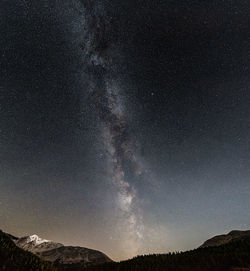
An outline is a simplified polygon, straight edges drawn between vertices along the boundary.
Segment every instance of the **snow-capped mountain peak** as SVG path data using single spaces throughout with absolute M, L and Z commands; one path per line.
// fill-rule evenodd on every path
M 27 238 L 27 243 L 33 242 L 36 244 L 34 245 L 39 245 L 43 243 L 50 242 L 52 241 L 44 239 L 43 239 L 38 236 L 35 234 L 28 237 L 30 238 Z
M 26 250 L 33 252 L 38 252 L 46 250 L 49 248 L 49 249 L 56 248 L 64 245 L 61 245 L 63 244 L 53 242 L 49 240 L 40 238 L 38 235 L 34 234 L 34 235 L 22 237 L 14 241 L 16 244 L 18 246 Z
M 46 261 L 54 262 L 57 261 L 61 264 L 79 264 L 79 269 L 83 264 L 85 265 L 110 262 L 112 261 L 110 258 L 101 252 L 83 247 L 65 246 L 63 244 L 54 242 L 49 240 L 40 238 L 38 235 L 34 234 L 33 235 L 21 237 L 22 238 L 11 237 L 17 246 L 23 249 L 31 252 L 35 254 L 41 258 Z

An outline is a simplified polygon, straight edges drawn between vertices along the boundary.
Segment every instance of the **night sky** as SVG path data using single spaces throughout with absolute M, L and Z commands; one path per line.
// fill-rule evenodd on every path
M 250 229 L 250 3 L 246 0 L 213 0 L 209 1 L 193 0 L 132 0 L 121 1 L 113 0 L 38 0 L 2 0 L 0 4 L 0 229 L 18 236 L 37 234 L 42 237 L 70 245 L 78 245 L 101 250 L 115 260 L 125 259 L 140 254 L 164 252 L 191 249 L 200 245 L 211 236 L 227 232 L 233 229 Z

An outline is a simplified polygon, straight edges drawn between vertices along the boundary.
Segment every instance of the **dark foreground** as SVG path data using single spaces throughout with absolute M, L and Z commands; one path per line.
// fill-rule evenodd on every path
M 119 263 L 112 263 L 101 266 L 92 267 L 90 270 L 95 271 L 130 271 L 134 270 L 139 271 L 185 271 L 220 271 L 235 270 L 250 271 L 250 238 L 242 240 L 233 241 L 225 245 L 215 247 L 201 248 L 186 252 L 178 253 L 171 253 L 163 255 L 157 255 L 141 256 L 134 258 L 134 259 Z
M 57 266 L 43 261 L 31 253 L 23 250 L 17 247 L 8 235 L 0 232 L 0 270 L 13 271 L 58 271 L 64 270 L 71 271 L 78 271 L 82 270 L 93 271 L 250 271 L 250 237 L 232 241 L 224 245 L 213 247 L 200 248 L 190 251 L 178 253 L 173 253 L 157 255 L 140 256 L 127 261 L 125 261 L 118 263 L 110 263 L 88 267 L 81 265 Z

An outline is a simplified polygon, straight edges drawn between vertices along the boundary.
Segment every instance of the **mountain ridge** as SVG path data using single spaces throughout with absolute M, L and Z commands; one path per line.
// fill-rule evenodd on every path
M 49 262 L 56 263 L 60 265 L 75 265 L 88 266 L 92 264 L 101 264 L 109 262 L 113 262 L 107 255 L 100 251 L 88 248 L 77 246 L 66 246 L 61 243 L 57 243 L 50 240 L 40 238 L 38 235 L 34 234 L 33 235 L 21 237 L 22 238 L 15 237 L 11 235 L 8 235 L 16 245 L 18 247 L 26 251 L 28 251 L 36 255 L 43 260 Z
M 250 237 L 250 230 L 244 230 L 246 231 L 240 230 L 233 230 L 226 234 L 217 235 L 209 239 L 203 243 L 200 247 L 202 248 L 214 246 L 218 246 L 226 244 L 234 240 L 242 239 Z

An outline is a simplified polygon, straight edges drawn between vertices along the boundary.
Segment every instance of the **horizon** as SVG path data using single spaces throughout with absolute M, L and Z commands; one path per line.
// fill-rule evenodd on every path
M 125 1 L 91 0 L 60 1 L 56 0 L 30 1 L 13 0 L 0 2 L 1 17 L 0 29 L 0 128 L 0 228 L 7 232 L 19 235 L 35 233 L 48 239 L 68 244 L 94 248 L 103 252 L 113 259 L 127 259 L 137 255 L 190 249 L 200 245 L 211 236 L 237 229 L 245 230 L 250 228 L 249 198 L 250 194 L 250 76 L 249 4 L 246 0 L 230 1 L 216 1 L 129 0 Z
M 212 235 L 205 234 L 206 238 L 198 245 L 194 247 L 188 247 L 184 249 L 177 249 L 165 251 L 153 252 L 146 254 L 138 254 L 131 257 L 125 258 L 127 257 L 122 257 L 114 259 L 108 254 L 97 247 L 90 247 L 84 246 L 84 241 L 82 242 L 69 243 L 65 243 L 61 240 L 57 239 L 58 240 L 52 239 L 46 239 L 47 237 L 46 236 L 42 236 L 34 232 L 30 234 L 29 233 L 18 235 L 15 234 L 11 232 L 6 231 L 2 229 L 0 229 L 0 230 L 17 238 L 21 238 L 25 237 L 36 236 L 44 240 L 53 242 L 60 243 L 65 246 L 74 246 L 78 247 L 78 246 L 99 251 L 100 251 L 106 255 L 112 260 L 116 262 L 129 260 L 134 258 L 135 257 L 148 255 L 157 254 L 167 254 L 173 252 L 184 252 L 194 250 L 198 248 L 206 241 L 214 237 L 224 235 L 230 234 L 231 232 L 238 231 L 250 231 L 249 229 L 233 229 L 229 231 L 219 233 Z
M 117 262 L 130 260 L 136 257 L 153 255 L 154 254 L 168 254 L 174 252 L 180 252 L 178 253 L 184 252 L 191 251 L 199 248 L 207 241 L 214 237 L 225 235 L 229 234 L 233 232 L 240 232 L 249 231 L 250 233 L 250 230 L 246 230 L 234 229 L 233 231 L 218 234 L 213 236 L 210 236 L 209 239 L 204 240 L 199 246 L 191 248 L 184 250 L 175 250 L 163 252 L 155 253 L 144 254 L 140 254 L 133 256 L 130 258 L 113 259 L 103 251 L 100 252 L 104 253 L 107 256 L 113 261 Z M 78 247 L 81 245 L 77 244 L 65 244 L 59 240 L 55 240 L 51 239 L 47 240 L 42 236 L 38 235 L 35 233 L 29 235 L 29 234 L 18 236 L 13 234 L 9 232 L 3 231 L 4 232 L 16 238 L 32 237 L 33 236 L 37 237 L 42 240 L 48 242 L 53 242 L 60 243 L 64 246 L 74 246 Z M 101 251 L 97 248 L 92 248 L 88 247 L 88 249 L 92 249 L 94 250 Z M 85 246 L 80 246 L 83 247 Z

